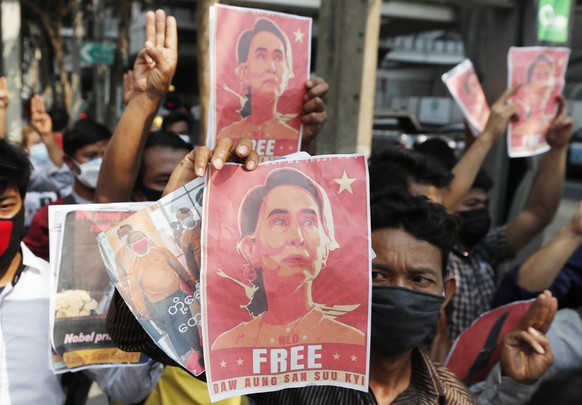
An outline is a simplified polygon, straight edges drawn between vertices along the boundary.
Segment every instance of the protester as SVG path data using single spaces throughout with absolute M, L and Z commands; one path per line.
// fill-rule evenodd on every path
M 524 210 L 506 224 L 490 228 L 487 191 L 493 184 L 482 171 L 471 188 L 464 196 L 462 201 L 454 211 L 461 221 L 460 242 L 460 254 L 453 252 L 448 269 L 457 280 L 457 291 L 452 300 L 453 310 L 452 316 L 449 320 L 449 335 L 453 340 L 481 314 L 491 309 L 492 302 L 496 287 L 496 266 L 504 260 L 511 258 L 545 228 L 552 220 L 558 208 L 564 185 L 566 158 L 569 141 L 572 135 L 572 119 L 567 113 L 565 99 L 560 95 L 558 109 L 554 122 L 546 136 L 551 148 L 544 157 L 541 169 L 533 186 L 529 200 Z
M 63 137 L 63 144 L 65 155 L 63 159 L 74 175 L 74 180 L 71 194 L 57 200 L 53 204 L 80 204 L 93 203 L 95 196 L 95 188 L 98 175 L 102 166 L 102 158 L 111 137 L 111 133 L 105 126 L 86 119 L 78 121 L 72 128 L 65 130 Z M 44 205 L 35 215 L 32 220 L 24 241 L 34 254 L 49 261 L 48 205 Z
M 162 126 L 162 130 L 169 131 L 179 135 L 184 141 L 190 143 L 196 144 L 199 142 L 192 142 L 193 136 L 194 124 L 192 116 L 184 110 L 177 110 L 171 112 L 163 118 Z
M 530 299 L 545 289 L 549 289 L 557 299 L 561 308 L 579 308 L 582 304 L 582 204 L 579 204 L 578 208 L 569 223 L 562 227 L 550 241 L 533 254 L 522 264 L 515 267 L 505 274 L 495 294 L 493 301 L 494 307 L 518 300 Z
M 26 405 L 31 404 L 62 405 L 67 393 L 59 375 L 53 373 L 49 365 L 49 322 L 50 314 L 49 297 L 51 293 L 49 283 L 50 273 L 47 262 L 37 257 L 21 242 L 24 229 L 24 201 L 31 170 L 30 163 L 24 154 L 4 141 L 0 140 L 0 228 L 0 238 L 3 242 L 0 249 L 0 309 L 2 316 L 0 327 L 0 345 L 3 349 L 0 356 L 0 395 L 3 404 Z M 143 398 L 156 383 L 162 371 L 158 364 L 151 362 L 143 366 L 130 368 L 108 368 L 92 370 L 102 390 L 114 400 L 137 401 Z

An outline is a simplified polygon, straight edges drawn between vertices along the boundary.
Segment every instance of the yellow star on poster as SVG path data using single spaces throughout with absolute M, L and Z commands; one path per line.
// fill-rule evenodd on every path
M 220 363 L 221 368 L 225 368 L 227 364 L 226 361 L 222 360 Z
M 237 365 L 240 366 L 242 366 L 244 362 L 240 357 L 237 361 Z
M 340 355 L 337 353 L 333 355 L 334 360 L 338 360 L 340 359 Z
M 348 178 L 346 171 L 344 170 L 342 178 L 338 179 L 334 179 L 335 182 L 339 184 L 339 186 L 338 195 L 342 193 L 345 189 L 346 190 L 351 194 L 353 194 L 352 187 L 351 189 L 351 184 L 357 180 L 354 178 Z
M 303 41 L 304 34 L 298 27 L 297 29 L 293 34 L 295 37 L 295 42 L 297 42 L 302 43 Z

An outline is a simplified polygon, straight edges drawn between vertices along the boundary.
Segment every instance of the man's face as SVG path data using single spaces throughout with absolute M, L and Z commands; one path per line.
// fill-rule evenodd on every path
M 16 187 L 7 187 L 4 191 L 0 196 L 0 218 L 4 219 L 8 219 L 13 217 L 19 212 L 22 207 L 23 202 L 19 192 Z
M 487 208 L 489 204 L 489 199 L 485 190 L 481 188 L 471 188 L 467 193 L 458 207 L 456 212 L 462 212 L 474 210 L 483 208 Z
M 158 191 L 163 191 L 169 179 L 172 172 L 184 157 L 187 155 L 188 151 L 184 149 L 176 149 L 168 147 L 154 146 L 144 150 L 143 161 L 145 165 L 145 170 L 143 174 L 142 182 L 145 187 Z
M 109 143 L 109 140 L 103 140 L 95 143 L 86 145 L 80 148 L 76 151 L 72 157 L 75 161 L 81 164 L 85 163 L 98 158 L 103 158 L 106 149 Z M 79 174 L 81 173 L 80 168 L 69 159 L 65 159 L 69 167 L 77 173 Z
M 414 182 L 411 182 L 409 189 L 410 194 L 417 196 L 426 196 L 431 202 L 435 203 L 442 204 L 443 198 L 442 194 L 442 190 L 432 185 L 422 184 Z
M 284 92 L 284 77 L 286 70 L 284 48 L 283 44 L 279 37 L 272 33 L 267 31 L 260 31 L 255 35 L 251 41 L 247 60 L 244 64 L 245 79 L 251 87 L 253 94 L 260 93 L 268 94 L 273 93 L 278 97 Z
M 442 276 L 442 258 L 440 250 L 432 244 L 417 239 L 404 230 L 391 228 L 382 228 L 372 232 L 372 247 L 377 256 L 372 262 L 372 286 L 388 286 L 401 287 L 435 295 L 441 295 L 444 290 L 444 284 Z
M 320 210 L 315 200 L 305 189 L 296 186 L 284 185 L 275 188 L 269 192 L 263 201 L 260 211 L 255 234 L 255 247 L 253 251 L 253 256 L 258 262 L 264 273 L 275 273 L 281 277 L 299 276 L 310 278 L 317 276 L 325 259 L 325 249 L 324 242 L 326 238 L 321 221 Z

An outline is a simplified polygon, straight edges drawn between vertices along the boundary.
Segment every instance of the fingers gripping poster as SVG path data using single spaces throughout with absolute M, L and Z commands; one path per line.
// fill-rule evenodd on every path
M 523 157 L 536 155 L 548 151 L 550 148 L 546 141 L 546 133 L 550 128 L 557 109 L 557 96 L 561 94 L 565 83 L 565 76 L 570 52 L 570 48 L 525 47 L 521 48 L 511 47 L 508 56 L 509 87 L 520 85 L 517 91 L 510 100 L 519 108 L 519 120 L 510 122 L 508 129 L 508 153 L 510 157 Z
M 239 165 L 227 165 L 221 170 L 212 172 L 207 184 L 204 206 L 202 257 L 203 267 L 202 281 L 205 364 L 211 399 L 216 400 L 235 395 L 309 385 L 336 385 L 367 391 L 370 275 L 370 260 L 367 175 L 366 162 L 363 156 L 339 155 L 267 162 L 248 173 Z
M 118 224 L 98 237 L 102 257 L 112 281 L 132 312 L 153 341 L 169 356 L 193 374 L 198 375 L 204 371 L 200 319 L 200 252 L 201 206 L 204 187 L 203 179 L 196 179 Z
M 210 10 L 210 57 L 211 89 L 209 126 L 207 143 L 212 149 L 220 138 L 230 138 L 235 142 L 242 137 L 252 138 L 254 148 L 264 161 L 297 152 L 301 141 L 303 98 L 305 94 L 305 83 L 309 76 L 311 36 L 311 19 L 307 18 L 258 10 L 216 5 Z

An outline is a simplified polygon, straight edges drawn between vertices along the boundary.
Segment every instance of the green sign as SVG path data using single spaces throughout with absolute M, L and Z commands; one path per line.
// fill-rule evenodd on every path
M 81 48 L 80 55 L 81 53 L 81 62 L 92 64 L 106 64 L 110 65 L 113 64 L 114 56 L 114 51 L 116 47 L 116 44 L 110 43 L 104 43 L 84 42 Z
M 566 43 L 568 39 L 568 29 L 571 4 L 571 0 L 538 0 L 538 41 L 541 41 L 557 43 Z

